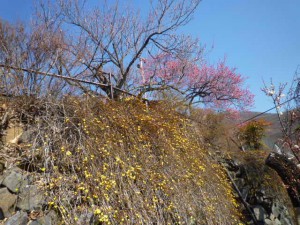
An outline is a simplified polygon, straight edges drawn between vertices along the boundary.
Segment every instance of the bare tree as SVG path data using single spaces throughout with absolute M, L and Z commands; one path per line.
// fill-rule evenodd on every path
M 44 91 L 50 86 L 54 87 L 60 83 L 63 81 L 54 80 L 50 78 L 44 77 L 37 74 L 40 71 L 46 72 L 53 71 L 57 65 L 57 63 L 61 61 L 61 57 L 64 45 L 64 35 L 56 31 L 54 27 L 46 26 L 46 24 L 33 23 L 30 27 L 27 27 L 21 23 L 13 25 L 4 21 L 0 21 L 0 59 L 1 65 L 12 66 L 19 68 L 26 68 L 32 71 L 31 72 L 27 72 L 20 70 L 12 70 L 6 67 L 1 67 L 1 84 L 4 88 L 6 93 L 21 94 L 38 94 Z
M 37 16 L 45 25 L 50 24 L 55 27 L 59 27 L 60 32 L 64 34 L 65 42 L 64 54 L 62 66 L 65 75 L 97 81 L 104 84 L 112 84 L 119 89 L 123 89 L 130 85 L 129 81 L 132 75 L 138 73 L 137 65 L 141 57 L 147 57 L 162 51 L 186 57 L 198 50 L 196 46 L 197 41 L 185 35 L 181 35 L 177 34 L 178 29 L 188 23 L 191 19 L 201 0 L 165 0 L 149 1 L 148 13 L 142 13 L 138 8 L 123 5 L 118 1 L 112 4 L 105 1 L 100 1 L 97 6 L 92 6 L 85 0 L 59 0 L 52 4 L 41 1 Z M 111 89 L 107 86 L 101 86 L 98 91 L 111 95 Z M 113 80 L 108 79 L 110 73 Z M 117 96 L 118 92 L 113 94 Z
M 8 65 L 5 69 L 6 77 L 13 71 L 12 84 L 17 84 L 20 93 L 44 93 L 46 89 L 54 89 L 58 93 L 66 93 L 66 89 L 76 93 L 74 87 L 79 86 L 79 92 L 90 92 L 104 94 L 110 97 L 117 97 L 126 90 L 137 93 L 141 96 L 147 92 L 170 90 L 175 90 L 184 96 L 191 104 L 196 102 L 217 108 L 235 108 L 240 109 L 251 104 L 251 95 L 248 90 L 242 88 L 244 79 L 222 61 L 216 66 L 206 64 L 203 56 L 204 48 L 199 45 L 199 41 L 187 35 L 181 34 L 179 29 L 187 24 L 191 20 L 201 0 L 157 0 L 149 1 L 142 11 L 137 7 L 123 5 L 118 1 L 110 3 L 104 0 L 95 5 L 87 0 L 59 0 L 53 1 L 39 0 L 32 24 L 28 29 L 10 26 L 10 31 L 3 31 L 3 37 L 0 41 L 4 47 L 0 50 L 3 56 L 1 61 Z M 37 74 L 44 75 L 48 73 L 58 76 L 37 76 Z M 14 47 L 6 49 L 7 43 Z M 59 76 L 64 79 L 54 79 Z

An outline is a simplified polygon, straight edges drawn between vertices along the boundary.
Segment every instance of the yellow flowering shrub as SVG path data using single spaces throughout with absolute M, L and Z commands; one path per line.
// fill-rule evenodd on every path
M 33 162 L 40 167 L 45 180 L 41 185 L 48 197 L 48 208 L 56 210 L 61 216 L 65 224 L 78 224 L 81 216 L 89 212 L 93 213 L 97 221 L 102 224 L 200 224 L 217 225 L 236 224 L 240 222 L 238 207 L 232 188 L 222 168 L 203 145 L 202 131 L 187 118 L 163 102 L 148 106 L 137 100 L 128 98 L 124 101 L 103 101 L 98 98 L 88 97 L 67 97 L 58 103 L 47 102 L 41 115 L 36 117 L 34 126 L 39 129 L 30 149 L 42 149 L 34 152 L 35 156 Z

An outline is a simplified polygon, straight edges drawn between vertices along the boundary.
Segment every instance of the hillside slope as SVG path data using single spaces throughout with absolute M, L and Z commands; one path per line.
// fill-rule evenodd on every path
M 158 104 L 148 108 L 142 102 L 128 99 L 122 102 L 104 101 L 94 98 L 82 98 L 68 97 L 59 101 L 20 98 L 12 99 L 6 103 L 16 121 L 8 126 L 15 127 L 17 123 L 25 132 L 14 140 L 2 147 L 2 151 L 10 151 L 10 157 L 2 160 L 9 168 L 16 165 L 20 168 L 30 172 L 32 183 L 38 187 L 47 197 L 43 209 L 56 211 L 66 224 L 84 224 L 84 218 L 93 215 L 88 220 L 92 218 L 100 223 L 113 224 L 237 224 L 240 220 L 237 208 L 238 204 L 233 195 L 233 191 L 222 168 L 203 147 L 201 140 L 201 131 L 191 124 L 189 120 L 178 113 L 170 107 Z
M 198 126 L 197 123 L 180 114 L 168 102 L 156 102 L 148 107 L 142 102 L 129 98 L 119 102 L 91 97 L 74 97 L 68 96 L 62 99 L 38 99 L 30 97 L 17 97 L 1 100 L 1 124 L 0 175 L 0 220 L 6 221 L 5 223 L 22 220 L 30 224 L 37 221 L 44 225 L 49 220 L 56 224 L 215 224 L 243 224 L 242 221 L 249 221 L 244 209 L 223 165 L 221 163 L 225 146 L 214 147 L 203 136 L 209 127 Z M 251 177 L 239 179 L 242 191 L 246 186 L 252 200 L 257 199 L 256 192 L 263 192 L 257 184 L 267 184 L 264 180 L 268 176 L 268 182 L 275 182 L 270 194 L 285 200 L 280 202 L 288 202 L 284 188 L 274 173 L 269 173 L 267 169 L 259 170 Z M 237 160 L 244 164 L 251 161 L 250 158 L 260 158 L 257 168 L 265 168 L 263 164 L 265 153 L 248 156 L 243 153 L 232 151 L 230 159 L 237 155 Z M 1 198 L 5 195 L 11 199 L 10 203 L 3 205 Z M 256 218 L 271 219 L 271 214 L 258 214 Z M 252 210 L 261 209 L 254 200 Z M 250 186 L 244 182 L 250 179 Z M 244 157 L 248 157 L 245 162 L 241 161 Z M 213 129 L 218 129 L 217 123 Z M 281 210 L 279 214 L 283 218 Z

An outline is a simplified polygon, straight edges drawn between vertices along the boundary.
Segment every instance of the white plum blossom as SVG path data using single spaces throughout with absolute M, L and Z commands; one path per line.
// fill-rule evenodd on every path
M 267 87 L 263 88 L 263 91 L 269 96 L 273 96 L 277 93 L 275 91 L 275 87 L 276 86 L 272 85 L 268 88 Z
M 267 93 L 269 96 L 273 96 L 275 93 L 275 91 L 273 90 L 268 90 Z
M 279 96 L 279 98 L 284 98 L 285 96 L 285 94 L 281 93 Z

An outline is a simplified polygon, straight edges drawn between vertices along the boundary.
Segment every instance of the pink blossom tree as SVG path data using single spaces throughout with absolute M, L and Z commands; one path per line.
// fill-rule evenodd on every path
M 17 68 L 14 72 L 14 76 L 6 78 L 13 83 L 17 80 L 21 90 L 31 88 L 30 93 L 43 93 L 48 87 L 53 86 L 53 78 L 38 77 L 38 73 L 57 74 L 68 78 L 83 79 L 89 82 L 87 83 L 64 81 L 59 87 L 78 87 L 86 93 L 105 95 L 116 99 L 121 96 L 123 91 L 141 90 L 142 93 L 160 90 L 172 89 L 183 95 L 189 103 L 202 103 L 212 108 L 221 109 L 239 109 L 250 105 L 253 98 L 248 89 L 243 87 L 244 79 L 233 69 L 226 66 L 225 61 L 221 61 L 215 66 L 207 64 L 203 58 L 203 49 L 196 38 L 177 32 L 191 20 L 199 5 L 202 0 L 166 0 L 144 1 L 149 5 L 142 15 L 139 8 L 133 5 L 129 6 L 121 1 L 100 1 L 94 6 L 90 0 L 66 0 L 50 1 L 40 0 L 36 10 L 35 20 L 28 29 L 12 29 L 11 37 L 6 37 L 8 32 L 0 26 L 0 64 L 3 68 L 3 74 L 9 74 L 12 68 Z M 28 77 L 28 83 L 18 77 Z M 31 72 L 25 72 L 18 68 L 24 68 Z M 134 75 L 139 75 L 137 80 L 132 79 Z M 142 56 L 147 58 L 145 64 Z M 138 63 L 140 68 L 135 67 Z M 10 38 L 15 36 L 21 38 Z
M 199 103 L 211 108 L 227 110 L 232 109 L 245 109 L 252 105 L 254 96 L 250 93 L 249 89 L 244 87 L 244 83 L 245 79 L 238 73 L 237 73 L 235 68 L 231 68 L 225 64 L 225 60 L 220 61 L 215 65 L 210 65 L 203 60 L 203 58 L 197 57 L 193 59 L 183 59 L 167 53 L 163 53 L 154 57 L 150 57 L 144 61 L 143 72 L 143 91 L 145 92 L 166 89 L 172 89 L 184 95 L 185 99 L 191 104 L 195 104 Z

